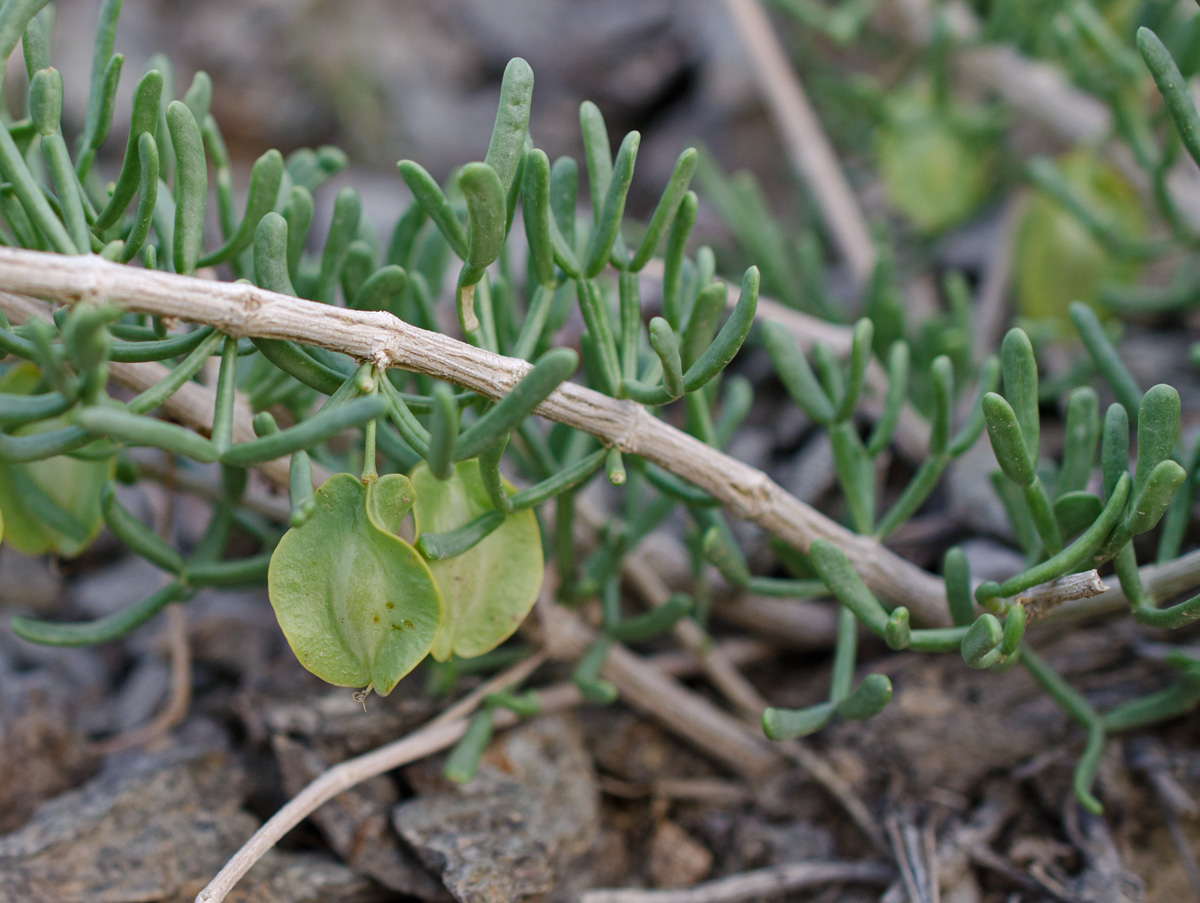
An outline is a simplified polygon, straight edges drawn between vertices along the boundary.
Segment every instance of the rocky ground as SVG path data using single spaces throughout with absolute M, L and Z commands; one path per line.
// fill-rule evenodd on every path
M 443 779 L 439 754 L 341 793 L 291 833 L 239 883 L 228 899 L 242 903 L 576 900 L 589 888 L 671 889 L 797 863 L 830 864 L 831 876 L 791 895 L 793 899 L 920 901 L 952 900 L 1175 901 L 1197 897 L 1200 878 L 1191 850 L 1200 842 L 1200 744 L 1194 717 L 1111 742 L 1099 772 L 1105 817 L 1088 816 L 1072 799 L 1069 778 L 1083 735 L 1020 669 L 1001 675 L 969 671 L 957 656 L 894 655 L 866 645 L 870 668 L 891 675 L 897 695 L 884 714 L 866 723 L 839 723 L 798 747 L 772 747 L 749 721 L 719 722 L 750 756 L 740 760 L 675 717 L 651 690 L 606 707 L 575 702 L 496 735 L 476 779 L 460 787 Z M 400 156 L 452 165 L 478 157 L 490 127 L 499 75 L 510 55 L 526 55 L 538 76 L 533 129 L 551 153 L 577 153 L 576 106 L 588 97 L 604 108 L 614 135 L 634 126 L 646 132 L 637 178 L 659 186 L 684 143 L 700 135 L 726 165 L 754 168 L 772 189 L 790 181 L 738 48 L 716 5 L 659 0 L 385 2 L 128 0 L 118 41 L 135 73 L 156 49 L 171 52 L 181 81 L 205 67 L 216 83 L 214 109 L 238 155 L 247 160 L 263 148 L 338 143 L 348 148 L 378 217 L 392 216 L 401 197 L 392 166 Z M 37 648 L 0 629 L 0 903 L 181 903 L 192 899 L 257 827 L 309 781 L 333 765 L 412 732 L 449 705 L 417 672 L 389 697 L 360 703 L 302 671 L 283 641 L 264 593 L 204 593 L 185 608 L 190 700 L 172 702 L 172 631 L 162 617 L 118 644 L 78 651 Z M 825 694 L 833 614 L 826 607 L 746 598 L 717 605 L 715 631 L 758 693 L 777 705 L 810 705 Z M 0 612 L 83 619 L 108 613 L 153 589 L 159 576 L 104 537 L 79 561 L 46 563 L 0 552 Z M 1052 665 L 1097 703 L 1109 705 L 1165 685 L 1157 636 L 1118 618 L 1039 631 L 1034 640 Z M 732 451 L 818 507 L 832 505 L 829 447 L 783 399 L 759 359 L 740 364 L 759 390 L 760 407 Z M 1014 558 L 980 487 L 987 457 L 962 461 L 928 513 L 895 536 L 894 547 L 927 567 L 968 529 L 975 573 L 1011 572 Z M 636 649 L 639 668 L 669 668 L 672 690 L 703 712 L 728 707 L 710 681 L 666 642 Z M 85 83 L 90 37 L 66 23 L 95 14 L 95 2 L 58 0 L 58 43 L 68 88 Z M 203 517 L 197 505 L 150 482 L 124 499 L 144 516 L 172 507 L 175 539 L 194 542 Z M 993 212 L 937 249 L 975 273 L 987 266 L 1001 216 Z M 1162 378 L 1164 360 L 1183 360 L 1184 336 L 1135 333 L 1129 359 L 1145 385 Z M 551 661 L 530 683 L 550 687 L 568 679 L 569 666 Z M 1187 411 L 1200 410 L 1183 368 L 1171 366 Z M 174 703 L 180 716 L 167 731 L 142 731 Z M 662 554 L 649 560 L 668 581 L 674 573 Z M 471 691 L 479 678 L 463 678 L 453 696 Z

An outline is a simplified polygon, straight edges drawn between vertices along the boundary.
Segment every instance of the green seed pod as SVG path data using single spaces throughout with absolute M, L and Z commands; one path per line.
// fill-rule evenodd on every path
M 1006 657 L 1011 656 L 1018 651 L 1024 633 L 1026 622 L 1026 612 L 1024 607 L 1018 604 L 1010 607 L 1005 617 L 1003 635 L 1001 643 L 1001 654 Z
M 390 693 L 401 679 L 427 656 L 443 623 L 442 597 L 424 560 L 396 534 L 416 495 L 408 478 L 393 473 L 368 482 L 345 472 L 330 477 L 316 492 L 316 509 L 303 525 L 289 530 L 274 549 L 267 577 L 268 592 L 280 626 L 301 664 L 327 682 L 341 686 L 369 686 L 382 695 Z M 195 568 L 188 575 L 195 580 Z
M 649 325 L 650 343 L 662 365 L 663 388 L 671 398 L 678 398 L 684 393 L 683 372 L 679 346 L 674 332 L 667 321 L 660 317 L 653 317 Z
M 870 630 L 883 636 L 890 616 L 867 587 L 844 554 L 828 540 L 818 539 L 811 546 L 809 552 L 812 563 L 817 573 L 843 605 L 850 609 Z
M 837 716 L 851 720 L 866 720 L 879 714 L 892 701 L 893 689 L 890 679 L 884 674 L 870 674 L 848 695 L 835 704 L 834 711 Z
M 617 156 L 586 252 L 583 267 L 584 275 L 591 280 L 602 271 L 619 236 L 620 223 L 624 213 L 625 204 L 632 179 L 634 166 L 640 141 L 640 133 L 631 131 L 621 144 Z
M 44 68 L 34 73 L 29 90 L 29 108 L 32 121 L 39 134 L 49 136 L 58 130 L 61 115 L 63 90 L 61 74 L 55 68 Z
M 1171 455 L 1177 439 L 1181 405 L 1178 392 L 1170 386 L 1160 384 L 1152 387 L 1143 396 L 1140 404 L 1137 425 L 1138 453 L 1134 479 L 1133 492 L 1135 497 L 1141 494 L 1154 470 Z
M 835 415 L 833 404 L 815 377 L 805 355 L 800 350 L 788 330 L 779 323 L 768 321 L 763 328 L 763 342 L 779 377 L 792 400 L 814 421 L 824 424 L 832 423 Z
M 910 614 L 907 608 L 902 606 L 895 609 L 888 619 L 884 632 L 885 642 L 891 650 L 902 650 L 909 647 L 911 630 L 910 625 Z
M 1142 490 L 1134 496 L 1125 525 L 1130 534 L 1137 535 L 1147 532 L 1155 527 L 1165 512 L 1175 494 L 1186 478 L 1186 473 L 1180 465 L 1171 459 L 1160 462 L 1150 473 Z
M 802 709 L 782 709 L 771 707 L 765 709 L 762 716 L 763 733 L 770 739 L 779 741 L 792 739 L 814 733 L 827 725 L 834 714 L 834 703 L 828 702 Z
M 988 393 L 982 403 L 987 430 L 997 462 L 1007 477 L 1021 487 L 1029 487 L 1035 479 L 1034 462 L 1030 457 L 1021 427 L 1013 410 L 1005 398 L 995 393 Z
M 1023 330 L 1015 327 L 1007 333 L 1003 341 L 1000 358 L 1005 400 L 1009 402 L 1015 415 L 1030 461 L 1036 462 L 1039 454 L 1039 440 L 1040 418 L 1038 407 L 1038 382 L 1036 362 L 1031 342 Z
M 977 669 L 984 669 L 995 663 L 1001 655 L 1000 647 L 1004 637 L 1004 628 L 996 617 L 989 613 L 983 613 L 970 627 L 961 644 L 961 653 L 965 662 L 971 667 Z
M 555 261 L 551 233 L 550 190 L 550 163 L 544 151 L 535 148 L 527 154 L 524 167 L 522 197 L 524 226 L 529 247 L 532 269 L 540 285 L 553 288 L 556 283 Z
M 166 119 L 176 160 L 174 193 L 175 209 L 174 238 L 174 265 L 177 273 L 193 274 L 201 256 L 207 188 L 207 166 L 200 128 L 188 107 L 179 101 L 172 101 L 167 110 Z
M 700 157 L 694 148 L 688 148 L 678 158 L 672 175 L 655 209 L 642 240 L 630 263 L 630 269 L 635 272 L 641 270 L 650 260 L 663 238 L 671 228 L 677 212 L 688 192 L 688 188 Z
M 98 215 L 94 224 L 95 231 L 102 232 L 117 222 L 124 213 L 138 186 L 140 163 L 137 144 L 141 134 L 148 132 L 152 135 L 156 134 L 163 84 L 163 74 L 157 70 L 152 69 L 143 76 L 135 91 L 129 137 L 122 166 L 109 201 L 104 210 Z
M 1111 498 L 1117 484 L 1123 476 L 1128 476 L 1129 454 L 1129 428 L 1127 411 L 1121 404 L 1113 403 L 1107 410 L 1103 430 L 1101 446 L 1101 457 L 1102 479 L 1105 500 Z
M 507 64 L 502 80 L 499 103 L 493 131 L 484 162 L 496 172 L 505 193 L 514 183 L 523 154 L 527 135 L 534 81 L 534 75 L 529 65 L 524 59 L 514 58 Z
M 1187 86 L 1187 82 L 1165 46 L 1155 33 L 1148 28 L 1140 27 L 1136 34 L 1137 47 L 1151 74 L 1171 116 L 1185 148 L 1193 159 L 1200 164 L 1200 117 Z
M 1137 418 L 1143 393 L 1121 359 L 1096 315 L 1086 304 L 1075 302 L 1070 305 L 1069 312 L 1086 349 L 1097 369 L 1109 385 L 1117 401 L 1125 408 L 1128 415 Z
M 975 620 L 974 603 L 971 596 L 969 564 L 961 547 L 955 546 L 948 551 L 943 560 L 943 571 L 948 605 L 953 623 L 957 626 L 968 626 Z
M 1094 463 L 1100 428 L 1098 409 L 1098 396 L 1093 388 L 1085 386 L 1073 390 L 1068 399 L 1066 421 L 1063 463 L 1060 469 L 1056 487 L 1056 495 L 1060 496 L 1085 489 Z

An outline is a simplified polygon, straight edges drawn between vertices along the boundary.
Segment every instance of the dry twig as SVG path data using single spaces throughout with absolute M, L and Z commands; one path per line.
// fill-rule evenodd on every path
M 72 257 L 2 247 L 0 251 L 0 284 L 14 291 L 63 303 L 107 302 L 128 310 L 212 325 L 230 335 L 285 339 L 323 347 L 384 367 L 395 366 L 449 381 L 493 399 L 506 394 L 530 369 L 528 362 L 507 358 L 413 326 L 383 312 L 348 310 L 270 292 L 245 284 L 207 281 L 110 263 L 96 256 Z M 869 538 L 857 535 L 789 495 L 769 477 L 657 419 L 639 404 L 613 398 L 567 382 L 540 404 L 535 413 L 582 430 L 623 451 L 655 462 L 712 494 L 733 512 L 804 551 L 819 537 L 832 541 L 846 553 L 870 588 L 895 604 L 906 605 L 921 624 L 947 623 L 943 582 Z
M 1046 618 L 1060 606 L 1072 601 L 1092 598 L 1101 595 L 1109 589 L 1100 577 L 1098 571 L 1093 570 L 1067 575 L 1052 581 L 1034 587 L 1019 596 L 1016 601 L 1025 607 L 1027 621 L 1031 622 Z
M 843 174 L 834 151 L 766 15 L 757 0 L 724 0 L 735 23 L 772 116 L 783 138 L 788 157 L 804 178 L 818 205 L 834 239 L 857 281 L 865 285 L 874 267 L 876 256 L 875 248 L 856 198 Z
M 865 862 L 799 862 L 755 870 L 700 884 L 691 888 L 662 890 L 606 889 L 587 891 L 581 897 L 581 903 L 734 903 L 771 897 L 790 891 L 830 884 L 852 883 L 885 884 L 894 874 L 894 870 L 885 863 Z

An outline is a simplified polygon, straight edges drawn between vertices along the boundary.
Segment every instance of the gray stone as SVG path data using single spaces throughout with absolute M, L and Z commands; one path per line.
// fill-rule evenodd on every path
M 486 752 L 476 778 L 461 786 L 454 786 L 440 777 L 441 762 L 423 763 L 406 772 L 422 795 L 394 808 L 394 825 L 427 866 L 441 875 L 449 892 L 462 903 L 508 903 L 551 892 L 563 879 L 570 863 L 589 849 L 596 835 L 598 819 L 598 789 L 591 763 L 576 726 L 568 718 L 543 717 L 498 737 Z
M 396 900 L 395 895 L 382 889 L 354 871 L 321 854 L 271 851 L 253 866 L 225 898 L 225 903 L 382 903 Z M 194 903 L 194 894 L 188 893 L 171 899 L 168 903 Z
M 257 827 L 257 819 L 239 808 L 246 790 L 246 776 L 222 754 L 191 750 L 161 756 L 136 758 L 117 771 L 102 774 L 76 790 L 65 793 L 46 803 L 23 829 L 0 838 L 0 903 L 125 903 L 132 900 L 149 901 L 195 895 Z

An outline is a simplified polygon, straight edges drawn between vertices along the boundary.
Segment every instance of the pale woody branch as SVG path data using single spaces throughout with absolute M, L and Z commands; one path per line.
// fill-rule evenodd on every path
M 67 305 L 83 302 L 110 303 L 128 310 L 214 326 L 230 335 L 287 339 L 344 353 L 358 360 L 424 373 L 496 399 L 507 393 L 531 367 L 526 361 L 507 358 L 416 327 L 383 312 L 348 310 L 266 291 L 249 284 L 209 281 L 114 264 L 95 256 L 66 256 L 0 247 L 0 287 Z M 706 445 L 650 415 L 644 408 L 567 382 L 547 398 L 535 413 L 592 434 L 604 442 L 654 462 L 709 492 L 737 515 L 804 551 L 818 538 L 827 538 L 845 551 L 871 590 L 896 605 L 904 605 L 924 624 L 942 624 L 947 618 L 942 581 L 868 538 L 856 535 L 790 495 L 766 475 Z

